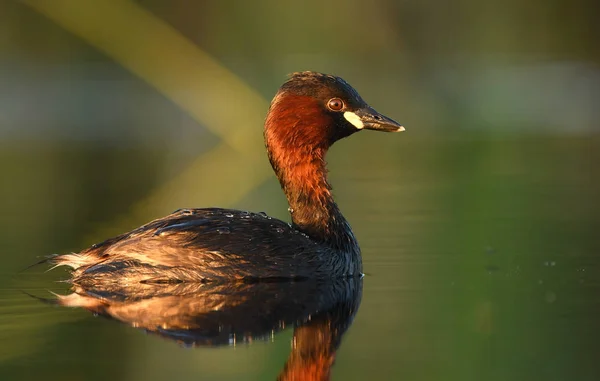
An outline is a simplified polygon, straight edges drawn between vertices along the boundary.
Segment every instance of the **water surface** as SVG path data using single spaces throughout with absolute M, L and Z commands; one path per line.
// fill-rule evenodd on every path
M 594 380 L 600 376 L 597 359 L 600 348 L 597 322 L 600 311 L 600 272 L 596 231 L 600 214 L 595 201 L 599 186 L 591 174 L 597 161 L 596 136 L 556 136 L 542 135 L 495 138 L 466 133 L 449 140 L 423 136 L 407 141 L 403 135 L 394 140 L 373 133 L 344 141 L 334 148 L 329 157 L 335 193 L 361 244 L 366 275 L 363 280 L 362 302 L 337 351 L 332 371 L 332 379 L 387 379 Z M 6 211 L 0 221 L 1 253 L 4 265 L 0 273 L 0 378 L 8 380 L 105 380 L 200 380 L 276 379 L 290 355 L 294 323 L 258 340 L 241 340 L 216 347 L 199 346 L 151 334 L 82 309 L 52 306 L 28 295 L 52 299 L 50 291 L 67 295 L 70 285 L 56 282 L 69 276 L 63 269 L 46 272 L 45 265 L 19 272 L 43 254 L 73 251 L 104 238 L 108 232 L 124 231 L 159 215 L 124 218 L 137 198 L 143 198 L 158 181 L 153 171 L 153 152 L 142 149 L 123 150 L 70 144 L 37 150 L 32 146 L 4 147 L 0 154 L 9 186 L 2 190 Z M 273 177 L 235 206 L 286 218 L 285 202 Z M 18 173 L 20 183 L 10 181 Z M 201 206 L 208 206 L 200 200 L 191 200 Z

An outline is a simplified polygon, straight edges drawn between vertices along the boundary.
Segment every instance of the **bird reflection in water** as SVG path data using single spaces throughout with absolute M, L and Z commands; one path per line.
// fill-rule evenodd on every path
M 360 304 L 362 289 L 362 277 L 323 281 L 311 280 L 295 282 L 255 282 L 149 284 L 139 283 L 127 287 L 99 288 L 74 284 L 72 295 L 58 296 L 54 303 L 63 306 L 84 308 L 95 314 L 122 322 L 188 346 L 211 346 L 230 345 L 268 339 L 275 333 L 293 324 L 294 330 L 291 352 L 279 376 L 278 380 L 327 380 L 343 335 L 350 325 Z

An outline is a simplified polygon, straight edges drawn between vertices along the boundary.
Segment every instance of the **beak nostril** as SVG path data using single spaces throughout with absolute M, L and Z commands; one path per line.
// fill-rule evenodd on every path
M 382 117 L 378 115 L 375 115 L 374 118 L 375 119 L 379 121 L 383 120 L 382 119 Z

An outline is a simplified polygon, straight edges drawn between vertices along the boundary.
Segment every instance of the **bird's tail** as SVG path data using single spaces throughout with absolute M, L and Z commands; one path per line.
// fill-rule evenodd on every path
M 66 266 L 70 267 L 74 270 L 76 270 L 80 267 L 89 265 L 89 256 L 84 255 L 75 253 L 70 254 L 65 254 L 56 256 L 52 258 L 49 262 L 55 265 L 48 270 L 51 270 L 60 266 Z
M 26 267 L 19 271 L 19 273 L 25 272 L 26 271 L 36 266 L 47 263 L 51 263 L 51 260 L 58 255 L 50 255 Z
M 58 267 L 62 266 L 66 266 L 70 267 L 75 270 L 82 266 L 89 265 L 87 257 L 80 254 L 73 253 L 69 254 L 58 255 L 56 254 L 50 255 L 37 262 L 32 264 L 20 271 L 23 272 L 31 268 L 39 265 L 48 263 L 54 265 L 46 271 L 50 271 Z

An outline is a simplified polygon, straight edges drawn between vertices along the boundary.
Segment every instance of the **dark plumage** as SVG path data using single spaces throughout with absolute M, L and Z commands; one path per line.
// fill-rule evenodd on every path
M 403 127 L 369 107 L 353 88 L 340 78 L 313 72 L 295 73 L 279 90 L 272 102 L 265 124 L 265 141 L 270 161 L 290 204 L 291 224 L 259 214 L 227 209 L 185 209 L 149 223 L 128 233 L 107 240 L 79 253 L 56 256 L 52 261 L 58 265 L 67 265 L 74 269 L 72 282 L 83 285 L 144 282 L 149 283 L 223 280 L 227 279 L 248 281 L 359 276 L 362 270 L 360 249 L 349 225 L 334 202 L 326 175 L 325 156 L 329 147 L 336 141 L 364 128 L 385 131 L 402 131 Z

